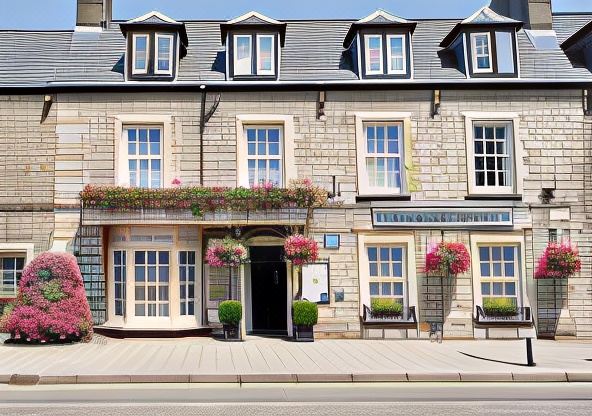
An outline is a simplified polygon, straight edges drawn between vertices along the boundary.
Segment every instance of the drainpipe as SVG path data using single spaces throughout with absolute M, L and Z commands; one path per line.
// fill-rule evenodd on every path
M 205 90 L 205 85 L 201 85 L 200 88 L 202 90 L 201 95 L 201 101 L 200 124 L 200 138 L 199 145 L 200 165 L 199 180 L 200 186 L 204 186 L 204 160 L 203 139 L 205 127 L 205 109 L 207 94 Z

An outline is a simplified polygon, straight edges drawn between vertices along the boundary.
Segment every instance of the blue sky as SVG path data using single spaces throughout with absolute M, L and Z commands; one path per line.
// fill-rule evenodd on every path
M 155 0 L 114 0 L 114 19 L 127 19 L 139 16 L 151 10 L 158 10 L 174 18 L 183 19 L 229 19 L 254 9 L 277 19 L 303 18 L 360 18 L 369 14 L 379 7 L 404 17 L 448 18 L 466 17 L 483 5 L 487 4 L 489 0 L 294 0 Z M 72 28 L 75 22 L 76 0 L 0 0 L 0 29 L 63 29 Z M 592 0 L 553 0 L 554 11 L 592 11 Z

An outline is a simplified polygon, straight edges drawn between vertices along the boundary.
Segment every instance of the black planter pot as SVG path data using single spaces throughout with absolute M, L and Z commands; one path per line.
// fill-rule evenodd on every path
M 293 337 L 294 341 L 301 342 L 314 342 L 314 335 L 313 326 L 293 325 Z
M 240 327 L 239 325 L 223 324 L 223 326 L 224 340 L 229 341 L 242 341 Z

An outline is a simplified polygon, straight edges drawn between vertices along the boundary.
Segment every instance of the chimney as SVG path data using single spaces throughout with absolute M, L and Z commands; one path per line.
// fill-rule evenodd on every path
M 551 0 L 491 0 L 490 8 L 496 12 L 505 16 L 524 22 L 526 29 L 539 30 L 552 30 L 552 9 Z
M 77 0 L 77 10 L 76 27 L 89 27 L 106 28 L 112 19 L 112 0 Z

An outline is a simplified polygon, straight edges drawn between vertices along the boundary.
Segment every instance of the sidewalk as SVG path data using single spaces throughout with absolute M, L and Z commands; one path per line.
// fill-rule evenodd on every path
M 186 383 L 348 382 L 483 381 L 538 381 L 559 382 L 592 381 L 592 343 L 533 340 L 534 358 L 538 366 L 526 368 L 525 341 L 445 341 L 441 344 L 420 340 L 391 341 L 371 340 L 319 340 L 312 343 L 297 343 L 276 339 L 249 337 L 243 343 L 227 343 L 208 338 L 199 338 L 164 340 L 117 340 L 96 336 L 92 343 L 58 346 L 26 346 L 0 345 L 0 383 L 22 384 L 129 383 L 169 382 Z

